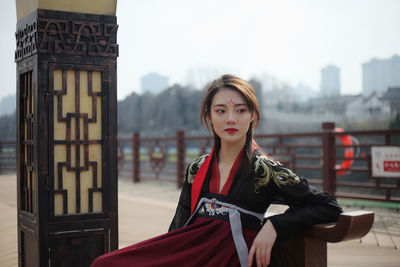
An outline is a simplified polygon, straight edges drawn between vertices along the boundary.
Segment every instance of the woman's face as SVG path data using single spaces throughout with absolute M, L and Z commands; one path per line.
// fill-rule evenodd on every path
M 245 100 L 240 93 L 234 90 L 226 88 L 222 88 L 214 95 L 211 104 L 210 120 L 213 126 L 215 132 L 220 138 L 222 143 L 227 143 L 231 144 L 240 142 L 244 145 L 246 138 L 246 134 L 253 119 L 253 117 Z

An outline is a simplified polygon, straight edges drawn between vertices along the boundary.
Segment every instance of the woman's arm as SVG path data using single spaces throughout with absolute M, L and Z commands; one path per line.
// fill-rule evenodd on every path
M 276 215 L 269 218 L 277 233 L 277 240 L 284 240 L 297 233 L 301 232 L 311 225 L 316 224 L 337 221 L 338 217 L 342 210 L 334 198 L 328 193 L 319 191 L 309 185 L 306 179 L 298 176 L 290 170 L 271 158 L 264 155 L 259 155 L 254 162 L 255 170 L 256 188 L 262 188 L 264 193 L 271 203 L 288 205 L 289 209 L 283 214 Z
M 188 169 L 186 172 L 186 176 L 185 181 L 182 188 L 181 194 L 179 200 L 174 217 L 170 225 L 168 232 L 178 229 L 184 226 L 184 225 L 190 217 L 191 194 L 191 190 L 192 184 L 188 182 L 188 178 L 187 180 L 188 174 Z
M 280 186 L 276 184 L 271 185 L 273 193 L 273 203 L 289 205 L 289 209 L 282 214 L 273 216 L 268 219 L 273 225 L 277 233 L 277 240 L 285 240 L 298 233 L 303 231 L 312 225 L 316 224 L 332 222 L 337 220 L 342 210 L 335 199 L 328 192 L 321 192 L 310 186 L 305 178 L 299 178 L 299 182 L 294 184 L 284 186 Z
M 270 261 L 270 257 L 272 248 L 277 238 L 277 234 L 273 226 L 270 221 L 267 221 L 259 232 L 254 240 L 251 248 L 249 252 L 248 267 L 252 266 L 255 258 L 257 263 L 257 267 L 269 265 Z
M 209 154 L 205 154 L 197 158 L 187 167 L 185 177 L 185 181 L 183 186 L 178 204 L 175 215 L 168 230 L 171 231 L 183 227 L 190 217 L 191 213 L 191 191 L 193 182 L 196 175 L 202 165 Z
M 271 197 L 272 203 L 289 205 L 289 209 L 283 214 L 276 215 L 269 218 L 256 237 L 250 250 L 248 266 L 251 266 L 255 257 L 257 262 L 257 266 L 267 266 L 270 261 L 270 253 L 276 240 L 283 241 L 298 233 L 303 231 L 311 225 L 316 224 L 337 221 L 338 217 L 342 210 L 334 198 L 329 193 L 317 191 L 315 188 L 309 185 L 306 179 L 299 177 L 290 170 L 283 166 L 278 162 L 266 157 L 261 157 L 256 161 L 258 164 L 255 171 L 260 186 L 267 186 L 266 195 Z

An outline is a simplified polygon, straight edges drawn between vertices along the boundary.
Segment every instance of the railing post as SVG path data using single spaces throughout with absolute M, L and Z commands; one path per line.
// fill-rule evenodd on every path
M 184 131 L 180 130 L 179 129 L 176 133 L 177 156 L 177 170 L 176 168 L 177 174 L 176 178 L 177 180 L 177 184 L 178 188 L 182 188 L 185 174 L 185 144 Z
M 0 141 L 0 174 L 2 174 L 2 141 Z
M 323 160 L 323 190 L 332 194 L 335 195 L 336 191 L 336 173 L 335 168 L 336 160 L 336 156 L 335 137 L 334 133 L 335 123 L 331 122 L 323 122 L 322 125 L 322 131 L 323 133 L 322 138 Z
M 132 154 L 133 174 L 133 182 L 135 183 L 140 182 L 140 134 L 137 132 L 136 131 L 133 135 L 132 140 Z

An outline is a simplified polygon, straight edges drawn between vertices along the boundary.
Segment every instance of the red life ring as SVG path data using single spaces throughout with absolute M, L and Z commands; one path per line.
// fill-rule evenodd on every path
M 336 175 L 342 175 L 346 174 L 349 170 L 340 170 L 343 169 L 349 169 L 352 165 L 353 164 L 354 150 L 352 146 L 352 140 L 350 135 L 337 135 L 339 136 L 335 136 L 340 139 L 344 146 L 346 146 L 344 149 L 344 156 L 345 158 L 341 164 L 335 165 L 336 173 Z M 345 131 L 341 128 L 335 128 L 335 132 L 343 132 Z

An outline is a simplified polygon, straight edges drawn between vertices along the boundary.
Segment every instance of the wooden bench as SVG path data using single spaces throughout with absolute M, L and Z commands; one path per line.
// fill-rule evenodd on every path
M 284 242 L 277 242 L 274 247 L 272 256 L 273 266 L 298 267 L 322 267 L 327 266 L 327 242 L 335 243 L 348 240 L 359 239 L 366 235 L 370 230 L 374 221 L 374 213 L 369 211 L 354 211 L 350 212 L 342 213 L 336 223 L 312 226 L 306 231 Z M 266 217 L 273 215 L 267 212 Z

